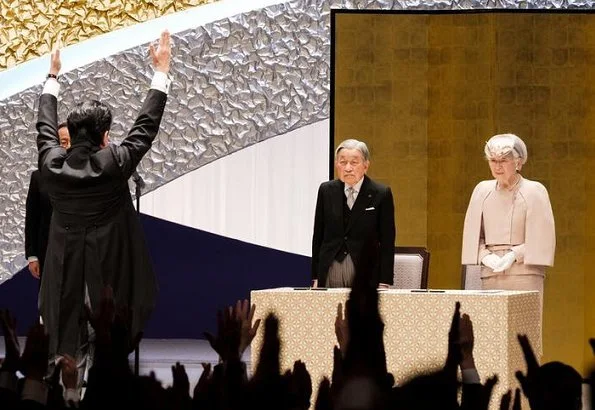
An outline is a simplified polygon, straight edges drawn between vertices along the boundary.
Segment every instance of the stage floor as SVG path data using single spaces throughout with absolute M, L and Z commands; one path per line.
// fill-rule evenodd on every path
M 219 361 L 219 357 L 211 347 L 207 340 L 185 339 L 147 339 L 141 341 L 139 353 L 139 374 L 143 375 L 147 375 L 154 371 L 157 379 L 161 381 L 164 386 L 170 386 L 172 382 L 172 377 L 171 368 L 177 361 L 184 365 L 190 381 L 191 389 L 193 389 L 202 372 L 202 363 L 210 363 L 212 369 Z M 244 352 L 243 359 L 246 364 L 248 369 L 250 369 L 250 347 Z M 130 357 L 130 363 L 132 369 L 134 365 L 134 353 Z
M 187 339 L 146 339 L 141 341 L 139 353 L 139 374 L 144 375 L 149 375 L 151 371 L 155 372 L 156 377 L 166 387 L 170 386 L 172 382 L 172 377 L 171 368 L 177 361 L 184 365 L 191 385 L 191 389 L 193 389 L 202 372 L 202 363 L 210 363 L 212 369 L 219 361 L 218 356 L 210 346 L 207 340 Z M 248 369 L 250 369 L 250 347 L 244 352 L 243 359 L 246 364 Z M 0 337 L 0 357 L 4 357 L 5 350 L 3 337 Z M 129 358 L 131 368 L 134 369 L 134 352 Z M 25 338 L 19 337 L 20 348 L 23 349 L 25 344 Z

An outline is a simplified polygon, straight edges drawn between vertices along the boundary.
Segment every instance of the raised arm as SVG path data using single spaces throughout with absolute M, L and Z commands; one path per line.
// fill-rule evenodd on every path
M 39 154 L 38 159 L 38 166 L 41 171 L 44 162 L 51 148 L 60 148 L 57 126 L 57 99 L 60 87 L 57 79 L 61 68 L 60 49 L 56 49 L 51 53 L 50 70 L 39 101 L 38 114 L 38 120 L 36 126 L 38 132 L 37 137 L 37 145 Z
M 167 95 L 171 81 L 168 77 L 170 67 L 171 55 L 170 33 L 166 30 L 161 34 L 158 46 L 155 48 L 151 43 L 149 50 L 155 72 L 148 95 L 133 126 L 120 146 L 116 148 L 116 155 L 122 171 L 126 177 L 130 176 L 142 158 L 150 148 L 152 143 L 158 132 L 167 99 Z

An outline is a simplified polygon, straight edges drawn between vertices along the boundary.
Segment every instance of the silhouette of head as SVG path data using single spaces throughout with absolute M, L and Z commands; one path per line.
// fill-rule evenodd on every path
M 545 363 L 539 368 L 537 378 L 542 395 L 542 402 L 545 410 L 578 410 L 582 408 L 582 377 L 573 367 L 557 361 Z

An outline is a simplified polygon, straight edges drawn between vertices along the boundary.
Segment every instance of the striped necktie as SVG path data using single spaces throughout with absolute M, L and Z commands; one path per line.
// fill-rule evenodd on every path
M 347 204 L 350 210 L 353 206 L 355 201 L 355 191 L 353 187 L 349 187 L 348 189 L 347 187 Z

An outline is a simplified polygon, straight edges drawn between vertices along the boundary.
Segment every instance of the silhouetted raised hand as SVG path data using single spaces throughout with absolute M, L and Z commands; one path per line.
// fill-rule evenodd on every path
M 384 324 L 380 315 L 378 303 L 378 294 L 376 281 L 369 278 L 374 278 L 378 261 L 378 250 L 377 241 L 373 240 L 366 241 L 356 265 L 356 272 L 349 298 L 346 303 L 346 313 L 348 333 L 348 343 L 343 354 L 343 372 L 346 380 L 351 377 L 369 376 L 381 386 L 385 386 L 389 389 L 393 386 L 387 386 L 389 378 L 387 371 L 383 336 Z
M 172 374 L 172 381 L 173 379 L 172 387 L 179 395 L 184 397 L 189 396 L 190 383 L 184 365 L 180 364 L 180 362 L 176 362 L 175 366 L 171 366 Z
M 279 328 L 279 319 L 273 314 L 271 313 L 267 315 L 265 322 L 265 330 L 263 343 L 261 349 L 258 364 L 253 379 L 260 379 L 275 378 L 280 376 L 280 360 L 279 356 L 280 350 L 280 342 L 278 334 Z
M 498 383 L 498 376 L 492 376 L 486 380 L 485 384 L 469 382 L 463 384 L 461 409 L 468 410 L 488 410 L 494 386 Z M 462 373 L 467 372 L 476 372 L 473 350 L 474 348 L 474 337 L 473 324 L 469 315 L 465 314 L 460 316 L 459 325 L 459 339 L 458 343 L 461 354 L 460 368 Z M 452 348 L 456 348 L 455 344 Z
M 234 313 L 236 320 L 239 320 L 241 325 L 241 334 L 239 350 L 240 358 L 248 346 L 249 347 L 257 332 L 261 322 L 260 318 L 253 323 L 256 307 L 254 304 L 250 305 L 248 300 L 246 299 L 242 301 L 238 300 L 235 307 Z
M 264 336 L 256 369 L 252 378 L 247 385 L 247 391 L 248 402 L 247 406 L 251 408 L 270 409 L 276 409 L 283 408 L 285 404 L 287 395 L 287 390 L 280 374 L 280 355 L 279 321 L 274 314 L 269 313 L 265 319 L 264 324 Z
M 83 400 L 85 405 L 95 408 L 108 407 L 114 404 L 112 397 L 124 395 L 128 401 L 142 400 L 144 394 L 155 394 L 157 398 L 162 392 L 155 392 L 143 391 L 143 389 L 155 385 L 148 382 L 148 387 L 139 385 L 143 382 L 135 378 L 129 365 L 128 356 L 139 343 L 142 333 L 132 336 L 130 330 L 130 325 L 132 316 L 127 306 L 122 305 L 116 306 L 113 291 L 109 285 L 102 289 L 99 304 L 92 312 L 86 307 L 89 322 L 95 330 L 95 352 L 93 365 L 89 371 L 86 394 Z M 125 407 L 128 402 L 121 402 Z
M 25 347 L 20 362 L 20 370 L 27 378 L 42 381 L 46 375 L 48 368 L 49 346 L 49 340 L 48 336 L 45 332 L 44 326 L 40 324 L 36 324 L 28 331 Z
M 444 369 L 450 374 L 456 374 L 459 365 L 462 359 L 462 354 L 460 332 L 460 322 L 461 318 L 460 311 L 460 302 L 456 302 L 455 309 L 452 319 L 448 337 L 448 351 Z
M 215 336 L 209 332 L 204 332 L 204 336 L 209 342 L 212 348 L 217 352 L 220 357 L 221 361 L 226 362 L 230 360 L 237 360 L 240 356 L 240 350 L 242 330 L 242 322 L 236 315 L 233 307 L 230 306 L 222 311 L 220 309 L 217 313 L 217 335 Z
M 5 358 L 0 363 L 0 370 L 5 377 L 11 381 L 11 385 L 3 386 L 4 388 L 0 388 L 0 404 L 4 409 L 17 408 L 20 398 L 17 389 L 17 378 L 16 373 L 20 366 L 20 352 L 19 343 L 16 334 L 16 320 L 8 310 L 0 310 L 0 324 L 4 336 L 5 348 Z
M 119 401 L 112 403 L 121 407 L 129 409 L 141 409 L 162 410 L 177 409 L 178 403 L 173 403 L 171 395 L 168 392 L 162 385 L 160 381 L 156 379 L 155 373 L 151 371 L 149 376 L 139 376 L 134 378 L 134 381 L 131 385 L 131 390 L 123 394 Z M 122 399 L 129 400 L 122 403 Z
M 1 325 L 4 337 L 5 349 L 5 357 L 0 367 L 2 371 L 6 371 L 14 374 L 19 368 L 20 357 L 21 355 L 19 343 L 16 333 L 16 326 L 17 324 L 16 319 L 9 310 L 0 310 L 0 325 Z
M 45 382 L 48 387 L 47 408 L 61 409 L 65 406 L 64 395 L 64 389 L 60 383 L 61 375 L 62 374 L 61 367 L 61 358 L 59 358 L 50 376 L 46 378 Z
M 66 389 L 73 389 L 77 388 L 78 378 L 78 370 L 76 362 L 74 358 L 69 355 L 65 354 L 60 358 L 59 362 L 59 366 L 61 370 L 61 375 L 62 383 Z
M 337 311 L 335 321 L 335 333 L 340 350 L 343 355 L 346 352 L 349 339 L 349 331 L 347 317 L 343 315 L 343 306 L 340 302 L 337 307 Z
M 539 364 L 533 350 L 529 340 L 527 336 L 520 334 L 517 337 L 523 353 L 527 367 L 527 371 L 526 375 L 520 370 L 515 372 L 515 375 L 521 386 L 523 393 L 529 401 L 532 410 L 538 410 L 543 409 L 544 404 L 541 399 L 540 388 L 538 381 Z
M 87 305 L 86 307 L 87 317 L 96 334 L 96 357 L 100 365 L 107 364 L 111 365 L 116 363 L 120 366 L 128 366 L 128 355 L 137 348 L 143 336 L 142 332 L 131 335 L 132 313 L 129 307 L 124 305 L 116 306 L 112 287 L 108 285 L 102 289 L 99 305 L 92 313 Z
M 112 341 L 111 338 L 112 337 L 111 330 L 114 320 L 116 312 L 115 300 L 114 299 L 113 290 L 111 286 L 106 286 L 101 291 L 99 306 L 92 311 L 88 305 L 85 305 L 85 309 L 88 321 L 95 331 L 96 333 L 96 343 L 98 347 L 107 346 L 105 347 L 111 346 Z
M 475 368 L 474 356 L 473 354 L 474 342 L 474 338 L 473 325 L 469 315 L 463 314 L 460 319 L 459 324 L 459 344 L 461 351 L 461 369 Z
M 212 374 L 211 369 L 211 363 L 202 363 L 203 370 L 195 387 L 193 392 L 193 396 L 192 400 L 194 409 L 204 409 L 209 407 L 209 397 L 210 383 Z
M 171 366 L 173 384 L 167 391 L 169 399 L 169 406 L 174 409 L 181 410 L 189 410 L 191 407 L 191 399 L 189 393 L 190 389 L 190 385 L 187 373 L 186 372 L 185 367 L 178 362 L 173 366 Z
M 338 346 L 334 346 L 333 351 L 333 360 L 332 383 L 330 386 L 330 392 L 333 398 L 338 394 L 337 393 L 342 387 L 344 383 L 345 376 L 344 372 L 343 359 L 343 355 Z
M 461 405 L 461 410 L 488 410 L 494 387 L 498 382 L 498 376 L 492 376 L 486 380 L 486 384 L 479 384 L 467 383 L 463 384 L 462 400 Z
M 332 404 L 331 389 L 331 384 L 328 378 L 324 377 L 321 381 L 319 385 L 318 392 L 315 405 L 315 410 L 332 410 L 333 408 Z
M 511 391 L 509 390 L 502 396 L 500 404 L 500 410 L 517 410 L 521 410 L 520 393 L 520 389 L 518 387 L 516 390 L 515 388 L 514 402 L 512 408 L 513 409 L 510 408 L 511 398 Z
M 287 370 L 283 377 L 285 381 L 285 386 L 287 390 L 287 401 L 286 406 L 290 409 L 301 409 L 305 410 L 309 409 L 312 392 L 312 382 L 311 377 L 304 363 L 298 360 L 299 361 L 294 362 L 293 371 Z

